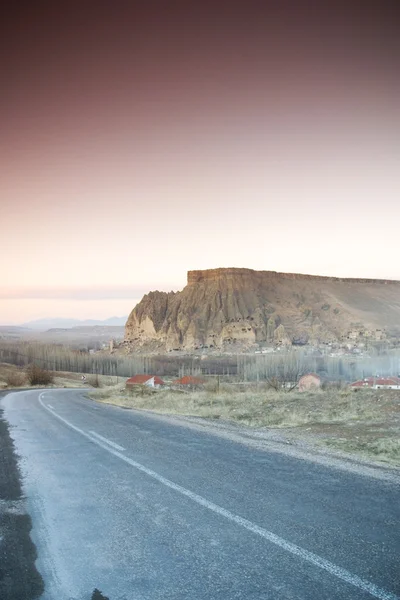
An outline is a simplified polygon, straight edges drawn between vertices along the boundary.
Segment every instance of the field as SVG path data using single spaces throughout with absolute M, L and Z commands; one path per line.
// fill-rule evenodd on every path
M 223 384 L 218 392 L 209 385 L 208 389 L 185 392 L 177 390 L 154 391 L 141 386 L 134 391 L 126 390 L 122 384 L 91 391 L 90 396 L 98 401 L 131 408 L 151 410 L 159 413 L 197 417 L 235 424 L 259 430 L 273 430 L 281 432 L 290 440 L 301 440 L 315 446 L 323 446 L 393 465 L 400 466 L 400 391 L 390 390 L 352 390 L 348 388 L 301 393 L 297 392 L 276 392 L 264 386 L 238 386 Z
M 19 367 L 5 363 L 0 363 L 0 389 L 14 389 L 32 387 L 36 387 L 30 385 L 27 376 L 27 369 L 23 367 Z M 79 388 L 83 387 L 82 375 L 85 373 L 77 373 L 59 371 L 55 372 L 50 372 L 54 381 L 45 387 L 64 388 L 62 387 L 75 388 Z M 88 387 L 109 386 L 115 385 L 117 381 L 121 381 L 121 377 L 101 375 L 86 374 L 86 384 Z

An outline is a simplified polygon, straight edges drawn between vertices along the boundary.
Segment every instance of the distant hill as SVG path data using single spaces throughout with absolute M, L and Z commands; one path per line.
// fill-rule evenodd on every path
M 107 343 L 112 339 L 117 340 L 122 340 L 124 336 L 124 326 L 100 325 L 80 325 L 80 326 L 65 328 L 53 328 L 45 331 L 31 330 L 30 335 L 24 335 L 25 339 L 35 339 L 47 343 L 79 344 L 94 343 L 96 342 Z
M 235 268 L 188 272 L 188 285 L 181 291 L 168 293 L 156 291 L 148 293 L 134 309 L 127 320 L 125 331 L 125 343 L 133 349 L 157 346 L 157 350 L 195 350 L 203 347 L 227 350 L 237 346 L 250 347 L 259 344 L 311 345 L 348 343 L 359 344 L 400 337 L 400 281 L 362 279 L 349 279 L 263 271 Z
M 91 319 L 83 320 L 67 318 L 45 318 L 31 321 L 21 324 L 21 327 L 32 329 L 38 331 L 46 331 L 50 329 L 70 329 L 76 327 L 110 326 L 114 327 L 117 326 L 124 327 L 127 320 L 127 316 L 119 317 L 114 316 L 104 320 L 99 320 Z
M 19 339 L 25 334 L 29 333 L 31 331 L 28 329 L 23 327 L 7 325 L 3 325 L 5 326 L 0 326 L 0 339 Z
M 22 326 L 2 325 L 0 325 L 0 333 L 19 333 L 27 331 L 27 328 Z

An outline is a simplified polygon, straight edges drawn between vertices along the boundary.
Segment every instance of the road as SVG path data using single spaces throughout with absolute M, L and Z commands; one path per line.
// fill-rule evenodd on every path
M 281 454 L 252 448 L 202 431 L 195 431 L 165 418 L 88 401 L 81 390 L 36 390 L 8 394 L 2 402 L 21 461 L 25 492 L 33 525 L 31 536 L 38 550 L 37 566 L 46 584 L 43 600 L 89 600 L 95 587 L 113 600 L 191 599 L 195 600 L 278 599 L 330 600 L 335 599 L 400 600 L 400 486 Z

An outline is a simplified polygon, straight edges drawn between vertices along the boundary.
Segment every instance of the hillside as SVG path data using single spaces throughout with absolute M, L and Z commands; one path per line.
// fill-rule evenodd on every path
M 400 281 L 360 279 L 348 279 L 233 268 L 189 271 L 186 288 L 179 292 L 149 292 L 133 310 L 128 318 L 125 329 L 125 342 L 128 347 L 164 350 L 192 350 L 204 347 L 227 350 L 237 347 L 243 349 L 267 345 L 360 343 L 400 337 Z

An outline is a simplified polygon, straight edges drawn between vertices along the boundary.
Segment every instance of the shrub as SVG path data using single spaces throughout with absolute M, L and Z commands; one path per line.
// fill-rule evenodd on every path
M 347 382 L 341 381 L 331 381 L 333 382 L 327 381 L 323 381 L 321 385 L 321 389 L 325 391 L 328 391 L 347 390 L 348 386 Z
M 25 374 L 18 371 L 14 371 L 16 372 L 11 372 L 6 375 L 5 380 L 7 386 L 12 387 L 20 387 L 24 385 L 26 381 L 26 379 Z
M 144 396 L 147 395 L 147 396 L 157 392 L 155 389 L 150 386 L 143 384 L 137 384 L 129 386 L 129 392 L 131 396 L 136 395 Z
M 98 388 L 101 387 L 101 386 L 98 374 L 96 374 L 91 377 L 88 378 L 86 382 L 89 385 L 94 388 Z
M 206 382 L 203 387 L 206 392 L 211 393 L 216 393 L 218 390 L 218 384 L 217 380 L 210 380 Z
M 27 368 L 26 373 L 30 385 L 47 385 L 53 383 L 54 379 L 54 375 L 53 372 L 49 371 L 38 366 L 33 364 Z

